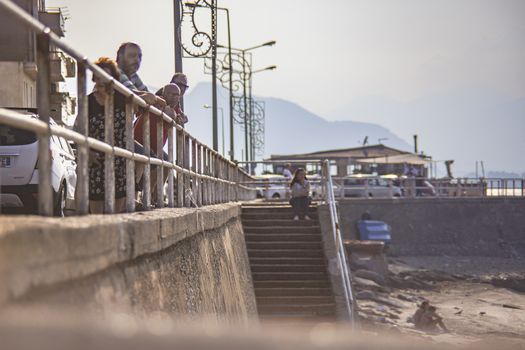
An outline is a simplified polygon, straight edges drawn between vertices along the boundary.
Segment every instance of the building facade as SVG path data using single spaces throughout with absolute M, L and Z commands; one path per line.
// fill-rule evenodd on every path
M 0 13 L 0 107 L 23 109 L 37 109 L 37 60 L 36 35 L 9 15 L 5 13 Z M 76 76 L 76 69 L 74 60 L 56 47 L 51 47 L 49 52 L 51 64 L 51 78 L 50 95 L 51 105 L 50 116 L 59 124 L 71 125 L 73 121 L 73 116 L 76 112 L 76 101 L 68 92 L 64 91 L 62 84 L 65 80 Z M 35 18 L 47 26 L 57 35 L 64 36 L 64 15 L 60 8 L 46 8 L 44 0 L 14 0 L 15 3 Z

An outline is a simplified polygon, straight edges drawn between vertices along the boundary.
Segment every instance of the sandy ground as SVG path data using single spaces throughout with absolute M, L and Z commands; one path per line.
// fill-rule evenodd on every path
M 525 349 L 525 262 L 517 259 L 499 259 L 475 257 L 443 257 L 405 257 L 388 259 L 390 275 L 383 285 L 358 278 L 355 284 L 364 329 L 375 329 L 416 336 L 438 343 L 461 345 L 485 344 L 494 341 L 510 342 L 520 349 Z M 421 300 L 427 300 L 437 308 L 450 332 L 442 332 L 430 334 L 417 330 L 407 320 L 415 311 Z

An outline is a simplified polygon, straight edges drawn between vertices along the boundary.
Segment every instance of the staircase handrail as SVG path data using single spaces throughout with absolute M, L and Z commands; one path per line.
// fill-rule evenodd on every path
M 326 178 L 326 195 L 325 199 L 329 208 L 333 237 L 337 254 L 337 259 L 342 278 L 346 307 L 349 319 L 352 323 L 356 321 L 354 309 L 354 300 L 351 281 L 351 272 L 349 267 L 347 258 L 339 227 L 339 222 L 332 178 L 330 175 L 330 170 L 329 161 L 325 160 L 323 163 L 324 174 Z

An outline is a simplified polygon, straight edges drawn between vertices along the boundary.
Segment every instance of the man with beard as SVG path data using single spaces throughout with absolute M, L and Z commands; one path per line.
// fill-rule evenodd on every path
M 142 81 L 138 74 L 142 59 L 142 52 L 140 47 L 138 44 L 131 42 L 127 42 L 120 45 L 117 52 L 117 57 L 116 61 L 121 72 L 119 80 L 122 84 L 134 92 L 146 101 L 146 103 L 154 105 L 160 109 L 166 106 L 165 100 L 149 92 L 147 86 Z

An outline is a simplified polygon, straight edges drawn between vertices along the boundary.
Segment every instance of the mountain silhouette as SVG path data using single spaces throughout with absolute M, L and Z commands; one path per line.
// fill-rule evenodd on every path
M 282 99 L 270 97 L 269 98 L 253 97 L 259 101 L 263 101 L 266 107 L 264 158 L 274 154 L 289 154 L 302 153 L 339 148 L 359 147 L 366 136 L 368 136 L 369 143 L 377 143 L 378 139 L 383 139 L 383 143 L 388 146 L 408 151 L 412 149 L 411 145 L 387 129 L 379 125 L 365 122 L 343 121 L 328 121 L 292 102 Z M 187 129 L 190 133 L 208 145 L 212 145 L 212 111 L 203 107 L 205 105 L 211 106 L 211 83 L 199 83 L 185 96 L 184 109 L 189 118 Z M 218 86 L 218 106 L 224 112 L 225 144 L 226 153 L 229 148 L 229 119 L 228 90 Z M 235 158 L 240 160 L 244 147 L 244 135 L 240 125 L 235 124 Z M 221 112 L 220 109 L 218 113 L 219 123 L 219 150 L 221 150 L 222 141 Z

